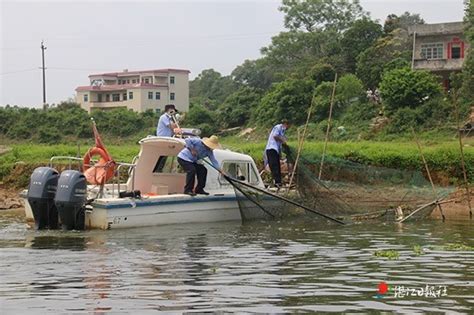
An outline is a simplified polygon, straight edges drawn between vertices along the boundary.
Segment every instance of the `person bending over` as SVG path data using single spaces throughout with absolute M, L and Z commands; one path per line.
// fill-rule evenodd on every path
M 197 194 L 210 195 L 204 189 L 206 184 L 207 174 L 207 170 L 205 166 L 201 164 L 198 164 L 198 161 L 207 157 L 209 158 L 213 166 L 222 173 L 222 171 L 218 162 L 215 158 L 213 152 L 214 149 L 220 148 L 220 145 L 218 141 L 218 137 L 213 135 L 209 138 L 205 138 L 201 139 L 197 138 L 189 138 L 185 139 L 185 148 L 179 152 L 177 160 L 186 173 L 186 183 L 184 189 L 184 193 L 193 196 Z M 197 184 L 195 187 L 195 177 L 197 177 Z

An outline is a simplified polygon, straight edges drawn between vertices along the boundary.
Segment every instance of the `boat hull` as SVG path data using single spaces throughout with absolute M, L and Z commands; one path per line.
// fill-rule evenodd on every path
M 93 209 L 86 211 L 86 228 L 91 229 L 109 229 L 139 227 L 159 225 L 192 223 L 215 222 L 237 220 L 241 220 L 239 208 L 235 195 L 230 193 L 217 196 L 199 196 L 193 197 L 185 195 L 169 196 L 157 197 L 146 200 L 122 199 L 108 200 L 98 200 L 93 205 Z

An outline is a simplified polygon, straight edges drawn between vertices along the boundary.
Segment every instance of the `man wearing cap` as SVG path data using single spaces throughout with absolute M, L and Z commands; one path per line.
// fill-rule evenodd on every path
M 266 158 L 274 180 L 275 186 L 280 187 L 281 185 L 281 177 L 280 158 L 282 145 L 285 144 L 286 146 L 287 139 L 285 136 L 285 132 L 290 125 L 287 119 L 283 119 L 281 123 L 274 126 L 271 131 L 268 140 L 265 150 Z
M 170 137 L 171 137 L 176 133 L 180 133 L 180 129 L 179 129 L 177 124 L 174 119 L 174 115 L 177 111 L 174 105 L 172 104 L 167 104 L 169 105 L 165 105 L 165 112 L 164 114 L 160 116 L 157 127 L 157 133 L 156 131 L 157 136 Z
M 207 170 L 205 166 L 196 162 L 207 157 L 210 159 L 212 165 L 220 172 L 222 172 L 218 162 L 215 158 L 213 152 L 214 149 L 220 148 L 217 136 L 214 135 L 209 138 L 205 138 L 201 139 L 197 138 L 185 138 L 185 148 L 180 151 L 177 157 L 177 161 L 186 172 L 186 183 L 184 189 L 184 193 L 193 196 L 197 194 L 210 195 L 204 189 L 207 177 Z M 195 182 L 195 177 L 197 177 L 197 184 L 194 188 Z

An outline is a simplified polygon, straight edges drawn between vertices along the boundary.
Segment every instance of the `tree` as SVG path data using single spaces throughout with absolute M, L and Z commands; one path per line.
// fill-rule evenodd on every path
M 287 80 L 274 84 L 269 92 L 266 93 L 255 112 L 254 111 L 253 121 L 263 126 L 269 126 L 285 118 L 296 124 L 303 123 L 306 117 L 306 112 L 310 105 L 314 84 L 312 80 L 288 79 Z
M 370 47 L 364 51 L 357 57 L 356 72 L 357 75 L 362 81 L 367 88 L 374 89 L 378 86 L 384 72 L 384 71 L 394 69 L 391 67 L 403 66 L 407 64 L 411 57 L 411 42 L 409 37 L 407 31 L 398 28 L 389 35 L 380 38 Z M 401 62 L 405 59 L 406 63 Z M 397 62 L 392 61 L 397 60 Z
M 354 22 L 354 24 L 346 31 L 345 31 L 341 40 L 342 52 L 344 56 L 346 71 L 354 73 L 356 69 L 357 56 L 362 52 L 367 49 L 383 34 L 381 25 L 367 18 L 363 18 Z
M 271 85 L 274 78 L 274 71 L 265 58 L 261 58 L 256 60 L 245 60 L 244 63 L 238 66 L 232 71 L 231 76 L 233 80 L 239 83 L 239 84 L 258 89 L 267 90 Z
M 397 29 L 403 29 L 407 31 L 409 27 L 418 24 L 425 24 L 424 20 L 421 18 L 419 14 L 412 14 L 408 12 L 404 12 L 402 15 L 398 16 L 394 14 L 388 15 L 385 21 L 384 26 L 384 31 L 387 35 Z
M 203 123 L 211 123 L 215 122 L 215 120 L 212 115 L 211 111 L 208 110 L 201 105 L 197 104 L 192 104 L 194 105 L 190 107 L 190 109 L 186 115 L 185 119 L 185 123 L 190 126 L 195 125 L 197 125 Z
M 302 31 L 311 32 L 325 30 L 334 30 L 339 32 L 346 29 L 357 19 L 367 15 L 359 4 L 359 0 L 283 0 L 279 10 L 285 13 L 284 23 L 286 28 L 292 31 Z
M 353 22 L 359 18 L 366 16 L 358 0 L 283 0 L 280 10 L 285 13 L 285 26 L 288 30 L 273 37 L 270 45 L 261 49 L 261 53 L 276 72 L 274 78 L 283 80 L 293 73 L 300 74 L 315 64 L 315 60 L 327 59 L 323 62 L 331 64 L 336 70 L 343 69 L 340 42 L 342 32 L 348 28 Z
M 332 31 L 315 31 L 311 33 L 290 31 L 292 32 L 282 32 L 278 35 L 273 37 L 270 45 L 261 49 L 261 52 L 269 64 L 274 68 L 278 79 L 278 74 L 282 74 L 286 78 L 290 73 L 297 72 L 302 72 L 314 65 L 315 60 L 319 60 L 328 56 L 340 55 L 340 34 Z
M 351 104 L 359 101 L 364 94 L 364 91 L 362 83 L 354 74 L 346 74 L 339 79 L 336 85 L 333 112 L 333 117 L 338 117 L 342 115 Z M 328 118 L 332 94 L 334 87 L 334 82 L 323 82 L 315 89 L 315 110 L 314 121 L 321 121 Z
M 333 66 L 327 63 L 317 63 L 313 67 L 312 66 L 308 72 L 308 77 L 312 79 L 314 81 L 316 86 L 325 81 L 333 81 L 335 77 L 336 72 Z
M 427 71 L 415 71 L 408 68 L 404 68 L 402 69 L 397 69 L 386 72 L 380 84 L 380 89 L 383 101 L 388 112 L 395 112 L 397 109 L 406 107 L 411 108 L 416 108 L 418 107 L 428 100 L 438 96 L 442 94 L 442 88 L 436 77 Z
M 233 93 L 238 88 L 238 84 L 229 76 L 221 76 L 221 74 L 213 69 L 206 69 L 201 72 L 195 79 L 191 81 L 189 85 L 190 91 L 190 98 L 201 98 L 210 100 L 215 101 L 219 104 L 223 102 L 227 96 Z
M 205 108 L 201 105 L 197 104 L 193 104 L 188 112 L 185 117 L 183 125 L 200 129 L 202 133 L 201 136 L 210 136 L 218 130 L 218 126 L 216 122 L 216 117 L 213 112 Z
M 351 103 L 359 101 L 364 95 L 364 88 L 361 80 L 357 78 L 354 74 L 347 74 L 342 76 L 337 83 L 336 92 L 336 100 L 338 103 L 340 108 L 344 109 L 348 107 Z
M 242 87 L 242 88 L 230 95 L 218 109 L 218 120 L 220 127 L 227 128 L 242 126 L 246 124 L 250 118 L 253 110 L 258 107 L 261 97 L 261 91 L 248 87 Z

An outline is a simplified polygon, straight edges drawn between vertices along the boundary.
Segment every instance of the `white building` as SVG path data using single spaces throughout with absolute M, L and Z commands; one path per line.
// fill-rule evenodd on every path
M 150 109 L 155 110 L 163 110 L 166 104 L 174 104 L 179 111 L 188 111 L 189 107 L 189 70 L 175 69 L 157 69 L 155 70 L 133 71 L 124 70 L 123 72 L 106 73 L 89 75 L 90 85 L 86 86 L 80 86 L 76 88 L 76 102 L 89 112 L 98 109 L 109 109 L 121 107 L 125 107 L 140 112 Z

